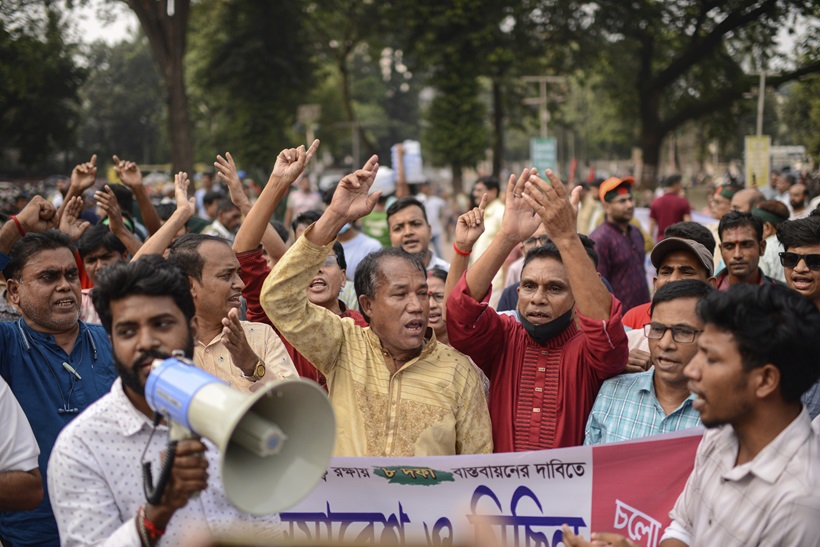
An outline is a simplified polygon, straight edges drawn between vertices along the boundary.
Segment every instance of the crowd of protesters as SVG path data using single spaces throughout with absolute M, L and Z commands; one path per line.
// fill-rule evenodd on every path
M 630 440 L 702 425 L 707 428 L 688 482 L 674 508 L 661 545 L 814 545 L 820 535 L 820 215 L 811 187 L 788 172 L 773 175 L 771 187 L 746 189 L 733 181 L 715 188 L 709 202 L 710 222 L 697 222 L 678 175 L 662 180 L 645 227 L 637 220 L 633 177 L 614 177 L 568 188 L 554 172 L 525 169 L 504 182 L 485 176 L 474 181 L 473 203 L 448 234 L 445 203 L 428 184 L 407 184 L 400 160 L 388 189 L 375 190 L 380 158 L 373 156 L 322 197 L 306 173 L 319 141 L 280 152 L 264 190 L 242 179 L 231 154 L 220 155 L 194 191 L 186 173 L 177 173 L 163 203 L 154 201 L 137 164 L 113 157 L 119 183 L 98 185 L 96 156 L 74 168 L 53 200 L 26 196 L 0 229 L 0 263 L 4 277 L 0 314 L 0 543 L 11 546 L 183 544 L 192 533 L 242 531 L 266 540 L 279 537 L 278 516 L 248 516 L 231 507 L 214 472 L 219 450 L 207 440 L 186 440 L 179 445 L 165 494 L 158 503 L 146 503 L 139 473 L 142 459 L 159 466 L 169 429 L 155 422 L 144 393 L 151 362 L 180 350 L 200 368 L 246 393 L 279 378 L 302 378 L 319 383 L 328 393 L 337 421 L 335 456 L 423 456 L 528 451 Z M 630 540 L 602 532 L 594 535 L 593 544 L 634 545 Z M 269 222 L 282 201 L 286 206 L 286 224 Z M 565 529 L 566 545 L 589 544 Z

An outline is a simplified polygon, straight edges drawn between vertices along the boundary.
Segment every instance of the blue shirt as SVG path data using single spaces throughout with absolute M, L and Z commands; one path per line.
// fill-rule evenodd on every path
M 0 536 L 15 546 L 44 546 L 59 545 L 58 531 L 52 512 L 46 484 L 47 463 L 55 441 L 62 428 L 93 402 L 108 392 L 117 376 L 114 366 L 111 347 L 107 334 L 102 326 L 80 323 L 77 339 L 70 355 L 57 345 L 53 336 L 34 331 L 21 319 L 14 322 L 0 324 L 0 373 L 9 385 L 28 418 L 40 449 L 39 466 L 43 478 L 45 493 L 44 501 L 33 511 L 0 513 Z M 64 361 L 74 368 L 81 379 L 70 373 L 63 365 Z
M 640 438 L 689 428 L 700 425 L 699 413 L 691 407 L 694 395 L 689 396 L 680 406 L 667 416 L 657 399 L 654 387 L 654 370 L 644 372 L 619 375 L 604 382 L 596 399 L 586 425 L 584 445 L 593 445 Z

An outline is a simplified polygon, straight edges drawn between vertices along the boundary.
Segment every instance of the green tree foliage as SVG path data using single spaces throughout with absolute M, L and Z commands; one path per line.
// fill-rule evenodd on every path
M 785 133 L 789 139 L 782 144 L 789 144 L 804 145 L 808 155 L 812 157 L 815 163 L 820 162 L 820 131 L 816 128 L 820 127 L 820 75 L 815 75 L 793 85 L 787 90 L 785 103 L 782 108 L 783 121 L 785 125 Z
M 65 39 L 66 24 L 60 13 L 47 2 L 21 2 L 6 2 L 0 10 L 0 108 L 0 130 L 4 147 L 19 149 L 19 162 L 28 169 L 42 164 L 54 153 L 67 151 L 73 144 L 74 131 L 77 123 L 79 102 L 78 91 L 87 73 L 75 61 L 76 46 Z
M 314 66 L 312 59 L 313 44 L 305 27 L 306 18 L 300 2 L 258 2 L 251 0 L 206 0 L 194 6 L 194 31 L 192 37 L 192 58 L 198 98 L 208 114 L 211 133 L 205 141 L 203 161 L 212 162 L 215 154 L 230 149 L 235 151 L 239 160 L 248 165 L 269 166 L 281 148 L 294 142 L 293 126 L 298 105 L 303 103 L 315 85 Z
M 89 77 L 82 89 L 83 109 L 82 120 L 79 127 L 77 148 L 81 151 L 93 151 L 105 162 L 114 154 L 142 163 L 164 163 L 170 159 L 167 138 L 164 134 L 165 124 L 165 111 L 162 84 L 146 40 L 141 37 L 110 46 L 101 41 L 91 44 L 86 55 L 89 72 Z
M 798 14 L 808 14 L 817 9 L 815 3 L 805 0 L 732 0 L 720 2 L 701 0 L 640 0 L 628 3 L 617 0 L 597 0 L 594 4 L 594 22 L 589 29 L 600 34 L 603 41 L 600 50 L 605 60 L 603 68 L 612 98 L 619 101 L 624 115 L 637 117 L 639 127 L 639 141 L 645 162 L 643 184 L 654 185 L 663 138 L 684 124 L 727 110 L 757 83 L 757 77 L 747 74 L 747 67 L 764 68 L 775 54 L 775 39 L 778 29 Z M 774 86 L 820 69 L 820 59 L 815 58 L 768 81 Z

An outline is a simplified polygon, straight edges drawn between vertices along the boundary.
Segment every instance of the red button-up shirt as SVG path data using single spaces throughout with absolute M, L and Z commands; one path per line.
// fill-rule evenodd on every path
M 493 439 L 496 452 L 535 450 L 581 445 L 584 437 L 584 427 L 599 389 L 604 380 L 623 372 L 628 358 L 627 338 L 621 320 L 621 303 L 613 297 L 609 321 L 591 320 L 576 312 L 580 331 L 574 322 L 545 345 L 538 344 L 531 338 L 516 317 L 498 313 L 488 306 L 489 292 L 481 303 L 471 298 L 464 275 L 454 289 L 447 302 L 447 325 L 450 344 L 471 357 L 490 379 L 489 407 L 493 425 Z

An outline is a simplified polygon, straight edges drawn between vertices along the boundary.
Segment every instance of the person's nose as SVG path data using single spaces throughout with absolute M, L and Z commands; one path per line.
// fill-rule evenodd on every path
M 241 291 L 245 288 L 245 284 L 240 275 L 238 273 L 233 275 L 233 287 L 236 288 Z
M 661 349 L 668 349 L 676 347 L 676 343 L 673 337 L 673 333 L 671 329 L 667 329 L 664 333 L 660 340 L 658 340 L 658 347 Z

